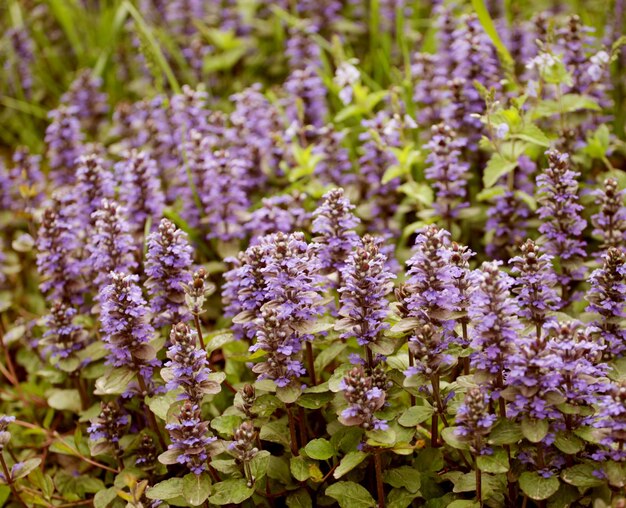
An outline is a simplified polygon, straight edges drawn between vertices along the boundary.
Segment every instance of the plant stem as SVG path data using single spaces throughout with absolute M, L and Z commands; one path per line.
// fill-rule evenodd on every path
M 308 367 L 308 373 L 311 385 L 316 386 L 317 384 L 313 352 L 312 345 L 310 341 L 306 341 L 306 351 Z
M 468 323 L 464 317 L 461 323 L 462 327 L 462 334 L 464 343 L 466 344 L 468 340 Z M 470 375 L 470 364 L 469 357 L 463 357 L 463 371 L 464 375 Z
M 149 425 L 157 436 L 163 451 L 167 450 L 167 445 L 163 436 L 160 430 L 157 422 L 152 412 L 149 407 L 145 403 L 142 399 L 141 403 L 143 407 L 145 415 Z M 142 375 L 138 371 L 137 376 L 138 382 L 143 394 L 147 394 L 148 392 L 147 387 Z
M 308 436 L 305 415 L 303 406 L 298 406 L 298 411 L 299 413 L 298 417 L 300 430 L 300 442 L 304 444 L 308 443 Z
M 78 375 L 78 371 L 75 371 L 72 375 L 73 380 L 76 387 L 79 393 L 81 402 L 81 408 L 84 412 L 89 406 L 89 399 L 82 379 Z
M 8 485 L 11 491 L 15 497 L 24 508 L 28 508 L 26 504 L 22 499 L 19 494 L 14 484 L 13 479 L 5 461 L 4 456 L 0 450 L 0 463 L 6 479 Z
M 481 472 L 476 463 L 475 465 L 476 489 L 476 497 L 478 502 L 481 507 L 483 506 L 482 499 L 482 493 L 481 476 Z
M 286 409 L 288 417 L 290 436 L 291 441 L 290 446 L 292 455 L 296 456 L 299 455 L 298 450 L 298 446 L 296 434 L 296 430 L 294 418 L 291 409 L 292 404 L 287 404 Z
M 376 477 L 377 492 L 378 502 L 378 508 L 385 508 L 385 501 L 383 484 L 382 463 L 380 454 L 377 450 L 374 454 L 375 469 Z
M 205 350 L 205 345 L 202 333 L 199 317 L 197 314 L 193 314 L 194 318 L 194 321 L 198 336 L 198 339 L 202 350 Z

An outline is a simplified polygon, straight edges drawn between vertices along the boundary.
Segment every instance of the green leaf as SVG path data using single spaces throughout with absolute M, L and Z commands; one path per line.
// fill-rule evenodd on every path
M 499 36 L 494 23 L 485 4 L 484 0 L 472 0 L 472 6 L 485 32 L 490 38 L 496 49 L 500 58 L 507 66 L 512 68 L 514 65 L 514 61 L 506 47 Z
M 97 395 L 104 395 L 121 394 L 126 391 L 130 383 L 135 377 L 136 373 L 130 369 L 125 367 L 121 367 L 119 368 L 115 368 L 106 373 L 103 377 L 97 379 L 95 385 L 97 389 L 93 392 Z
M 414 427 L 423 422 L 429 419 L 433 415 L 435 411 L 433 407 L 425 401 L 425 405 L 421 406 L 413 406 L 408 409 L 402 414 L 398 420 L 399 424 L 406 427 Z
M 312 508 L 313 505 L 310 494 L 304 489 L 300 489 L 296 491 L 289 494 L 286 499 L 286 504 L 288 508 Z
M 540 128 L 533 124 L 527 124 L 521 131 L 512 135 L 511 137 L 524 140 L 539 146 L 546 147 L 550 147 L 550 139 L 546 135 Z
M 482 455 L 477 458 L 477 463 L 478 467 L 482 472 L 495 474 L 507 472 L 510 467 L 507 453 L 503 450 L 497 450 L 491 455 Z
M 178 389 L 174 390 L 170 390 L 163 394 L 150 397 L 146 397 L 146 402 L 151 411 L 158 417 L 163 420 L 167 420 L 167 416 L 170 408 L 176 401 L 181 390 Z
M 117 490 L 114 486 L 105 490 L 102 490 L 96 493 L 93 500 L 94 508 L 107 508 L 117 497 Z
M 260 439 L 284 445 L 285 447 L 289 447 L 289 434 L 285 422 L 275 421 L 261 426 L 259 435 Z
M 561 473 L 562 480 L 569 484 L 583 489 L 590 488 L 602 485 L 606 482 L 598 478 L 592 473 L 599 468 L 596 464 L 591 464 L 581 464 L 568 468 Z
M 554 444 L 561 451 L 566 454 L 575 454 L 579 452 L 584 448 L 584 444 L 582 440 L 575 435 L 571 433 L 567 432 L 559 432 L 556 436 Z
M 325 393 L 306 393 L 300 396 L 301 397 L 297 400 L 297 404 L 302 407 L 309 409 L 318 409 L 322 407 L 332 400 L 334 396 L 331 392 L 327 392 Z
M 417 470 L 409 466 L 400 466 L 400 467 L 388 470 L 384 473 L 384 481 L 393 487 L 398 488 L 402 487 L 413 493 L 418 493 L 421 483 L 421 475 Z
M 332 361 L 336 360 L 343 350 L 346 350 L 347 344 L 341 342 L 337 342 L 332 344 L 328 347 L 320 352 L 315 359 L 315 371 L 320 372 L 324 370 Z
M 597 111 L 600 111 L 600 108 L 595 100 L 591 97 L 573 94 L 566 94 L 561 99 L 561 101 L 551 100 L 542 101 L 533 112 L 533 119 L 547 117 L 560 113 L 564 114 L 586 109 Z
M 494 153 L 488 162 L 485 168 L 483 178 L 483 183 L 485 188 L 489 188 L 495 185 L 501 177 L 506 175 L 515 169 L 518 165 L 517 160 L 513 161 L 506 159 L 498 153 Z
M 146 496 L 148 499 L 163 500 L 173 499 L 183 495 L 183 478 L 170 478 L 151 487 L 146 492 Z
M 465 450 L 469 449 L 469 444 L 461 439 L 456 433 L 457 427 L 446 427 L 441 431 L 441 436 L 447 444 L 456 449 Z
M 270 457 L 271 453 L 265 450 L 260 450 L 250 462 L 250 470 L 253 477 L 255 481 L 256 481 L 266 476 L 267 471 L 269 464 Z
M 538 443 L 542 441 L 546 436 L 549 430 L 549 424 L 547 420 L 541 420 L 528 418 L 524 418 L 521 423 L 521 427 L 522 433 L 527 440 L 533 443 Z
M 77 413 L 81 411 L 81 399 L 78 390 L 72 389 L 55 389 L 50 391 L 47 400 L 50 407 L 59 410 L 68 410 Z
M 304 450 L 309 457 L 316 460 L 326 460 L 331 458 L 335 454 L 335 450 L 332 444 L 328 440 L 321 438 L 310 441 L 305 447 Z
M 387 497 L 386 508 L 406 508 L 411 505 L 414 499 L 419 496 L 418 492 L 413 493 L 403 488 L 393 488 Z
M 243 418 L 238 415 L 222 415 L 224 416 L 219 416 L 211 420 L 211 427 L 219 433 L 225 436 L 232 436 L 235 430 L 242 422 Z
M 444 467 L 443 450 L 440 448 L 425 448 L 419 452 L 414 464 L 416 468 L 421 472 L 434 472 L 438 471 Z
M 325 492 L 327 496 L 334 498 L 338 503 L 341 508 L 357 508 L 374 507 L 376 503 L 368 491 L 362 486 L 354 482 L 342 481 L 334 484 L 328 487 Z
M 297 456 L 295 457 L 291 457 L 290 462 L 290 470 L 292 475 L 297 481 L 302 482 L 307 480 L 311 477 L 309 466 L 313 463 L 301 456 Z
M 276 391 L 276 395 L 282 402 L 286 404 L 290 404 L 296 402 L 302 391 L 300 386 L 291 385 L 284 387 L 277 387 Z
M 187 474 L 183 479 L 183 487 L 182 485 L 183 496 L 187 502 L 193 506 L 200 506 L 208 498 L 211 488 L 211 481 L 208 474 L 206 472 L 199 475 L 192 473 Z
M 12 479 L 19 479 L 25 477 L 38 467 L 42 462 L 41 458 L 33 458 L 27 460 L 23 462 L 21 468 L 15 472 Z
M 558 477 L 554 476 L 545 479 L 536 472 L 523 472 L 519 479 L 519 485 L 523 492 L 530 498 L 538 501 L 547 499 L 555 493 L 556 493 L 560 485 Z
M 506 420 L 499 420 L 489 433 L 488 443 L 494 445 L 503 445 L 518 443 L 523 437 L 520 425 Z
M 368 455 L 367 453 L 360 451 L 353 451 L 347 453 L 341 460 L 339 466 L 335 470 L 333 474 L 334 478 L 338 479 L 352 470 L 361 463 Z
M 209 502 L 217 505 L 236 504 L 240 504 L 253 495 L 254 489 L 247 486 L 247 481 L 244 479 L 232 479 L 214 484 L 212 488 L 212 493 L 209 498 Z

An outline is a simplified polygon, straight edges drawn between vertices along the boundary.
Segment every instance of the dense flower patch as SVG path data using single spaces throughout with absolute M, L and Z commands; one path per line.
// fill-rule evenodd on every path
M 2 43 L 0 197 L 0 505 L 99 508 L 177 506 L 501 507 L 625 506 L 626 500 L 626 188 L 624 6 L 621 0 L 575 12 L 579 3 L 489 2 L 301 0 L 297 1 L 11 0 L 1 7 Z

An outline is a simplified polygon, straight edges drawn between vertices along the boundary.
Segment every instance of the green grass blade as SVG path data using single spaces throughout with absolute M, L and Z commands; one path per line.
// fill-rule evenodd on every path
M 123 5 L 125 6 L 128 12 L 132 17 L 141 33 L 148 44 L 155 61 L 159 66 L 161 70 L 164 74 L 173 92 L 177 93 L 181 93 L 181 88 L 172 70 L 164 56 L 156 39 L 150 28 L 132 3 L 126 0 Z

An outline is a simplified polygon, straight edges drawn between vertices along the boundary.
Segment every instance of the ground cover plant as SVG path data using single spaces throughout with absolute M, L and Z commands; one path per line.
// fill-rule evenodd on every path
M 0 505 L 14 507 L 288 506 L 391 507 L 614 507 L 626 505 L 626 193 L 624 2 L 329 0 L 5 0 L 0 6 L 0 224 Z

